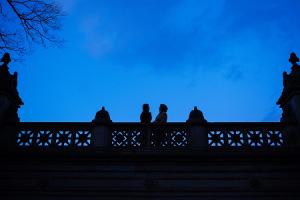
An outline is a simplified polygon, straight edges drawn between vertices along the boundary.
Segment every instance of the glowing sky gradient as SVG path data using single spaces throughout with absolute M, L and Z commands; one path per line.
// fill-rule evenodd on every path
M 168 104 L 169 121 L 185 121 L 190 110 L 196 105 L 202 110 L 208 121 L 276 121 L 280 119 L 281 112 L 276 103 L 282 89 L 282 71 L 290 71 L 288 58 L 291 51 L 300 53 L 300 11 L 300 1 L 276 0 L 213 0 L 206 1 L 194 0 L 108 0 L 104 1 L 94 0 L 61 0 L 62 5 L 68 14 L 63 21 L 62 37 L 66 40 L 63 48 L 38 48 L 21 63 L 10 63 L 11 71 L 19 71 L 19 91 L 25 105 L 19 110 L 21 121 L 91 121 L 102 104 L 109 111 L 113 121 L 139 121 L 142 103 L 149 103 L 152 115 L 156 115 L 160 103 Z

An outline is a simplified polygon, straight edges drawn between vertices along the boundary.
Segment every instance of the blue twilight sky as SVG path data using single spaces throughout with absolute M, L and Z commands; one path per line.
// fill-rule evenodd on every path
M 294 51 L 300 53 L 300 1 L 276 0 L 120 0 L 61 0 L 60 2 L 68 14 L 63 20 L 63 29 L 60 34 L 66 41 L 63 48 L 38 48 L 22 62 L 11 63 L 11 71 L 19 71 L 19 91 L 25 105 L 19 110 L 21 121 L 91 121 L 99 107 L 104 105 L 109 112 L 113 121 L 139 121 L 142 103 L 150 103 L 152 115 L 156 115 L 160 103 L 168 104 L 169 121 L 185 121 L 190 110 L 196 105 L 202 110 L 208 121 L 276 121 L 280 119 L 281 112 L 276 103 L 282 89 L 282 71 L 290 71 L 288 60 L 290 52 Z

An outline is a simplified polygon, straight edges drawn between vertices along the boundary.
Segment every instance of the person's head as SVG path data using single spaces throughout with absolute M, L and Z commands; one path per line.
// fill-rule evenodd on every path
M 295 63 L 299 62 L 299 58 L 297 56 L 293 51 L 290 55 L 289 62 L 293 63 L 291 64 L 297 64 Z
M 165 104 L 160 104 L 159 111 L 162 112 L 167 112 L 168 108 Z
M 144 111 L 148 112 L 150 109 L 149 104 L 143 104 L 143 111 Z

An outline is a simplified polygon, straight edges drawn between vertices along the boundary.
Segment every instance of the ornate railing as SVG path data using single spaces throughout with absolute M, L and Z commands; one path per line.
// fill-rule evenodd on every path
M 283 147 L 286 143 L 286 137 L 284 131 L 285 126 L 281 123 L 258 123 L 210 123 L 207 125 L 208 131 L 208 146 L 213 148 L 218 147 L 230 147 L 234 148 L 243 147 L 254 147 L 258 148 L 262 147 Z
M 163 148 L 167 149 L 168 148 L 174 149 L 175 148 L 184 148 L 189 146 L 191 142 L 191 131 L 188 126 L 184 123 L 168 123 L 164 125 L 154 125 L 156 124 L 143 125 L 139 123 L 116 123 L 110 126 L 110 137 L 112 147 L 117 148 L 143 148 L 141 147 Z
M 93 145 L 93 132 L 92 127 L 90 123 L 20 123 L 18 127 L 17 136 L 16 142 L 19 147 L 28 148 L 38 148 L 42 149 L 49 148 L 62 148 L 66 149 L 71 148 L 87 148 Z
M 20 123 L 17 127 L 16 143 L 19 148 L 50 149 L 90 149 L 94 147 L 97 142 L 95 142 L 95 134 L 101 134 L 107 136 L 102 138 L 102 144 L 106 144 L 106 149 L 116 150 L 121 149 L 127 149 L 131 150 L 138 149 L 172 149 L 197 148 L 199 143 L 203 147 L 211 149 L 226 148 L 276 148 L 286 146 L 286 136 L 284 130 L 285 126 L 280 123 L 210 123 L 200 126 L 195 126 L 184 123 L 168 123 L 164 125 L 157 125 L 153 124 L 145 125 L 138 123 L 113 123 L 109 125 L 103 125 L 104 129 L 98 133 L 95 125 L 88 123 Z

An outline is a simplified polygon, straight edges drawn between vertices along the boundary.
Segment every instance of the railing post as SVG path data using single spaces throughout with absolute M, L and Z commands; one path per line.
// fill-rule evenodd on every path
M 96 113 L 95 118 L 92 122 L 94 126 L 94 131 L 93 129 L 94 137 L 94 146 L 96 149 L 97 150 L 103 151 L 104 150 L 110 146 L 109 142 L 111 142 L 110 138 L 110 130 L 108 124 L 109 126 L 112 122 L 112 121 L 109 114 L 105 109 L 103 106 L 100 110 Z
M 12 101 L 11 100 L 8 96 L 4 94 L 0 94 L 0 135 L 1 133 L 0 142 L 0 148 L 5 151 L 10 151 L 15 149 L 16 145 L 17 124 L 19 120 L 17 112 L 17 107 L 14 106 Z
M 206 149 L 208 146 L 208 138 L 207 127 L 206 127 L 202 124 L 190 124 L 191 140 L 191 147 L 197 149 Z
M 151 147 L 151 143 L 152 137 L 153 127 L 148 126 L 147 125 L 144 129 L 146 136 L 146 148 L 150 149 Z
M 188 120 L 186 121 L 190 128 L 191 134 L 191 147 L 196 149 L 197 148 L 202 149 L 206 149 L 208 146 L 208 134 L 207 129 L 205 125 L 207 124 L 207 120 L 204 117 L 203 113 L 195 106 L 193 110 L 190 112 Z
M 109 147 L 109 138 L 110 130 L 107 124 L 95 124 L 94 129 L 93 127 L 94 141 L 94 147 L 95 147 L 97 151 L 102 151 Z

